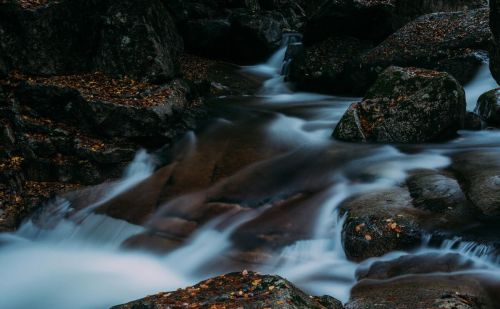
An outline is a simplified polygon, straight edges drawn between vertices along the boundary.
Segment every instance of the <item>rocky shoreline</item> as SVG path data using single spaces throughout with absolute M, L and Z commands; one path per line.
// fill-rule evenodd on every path
M 261 63 L 281 46 L 283 34 L 293 31 L 303 34 L 303 42 L 293 42 L 287 47 L 284 77 L 296 90 L 362 95 L 364 99 L 350 106 L 332 133 L 332 138 L 344 143 L 397 145 L 409 153 L 424 145 L 451 140 L 462 130 L 497 129 L 500 125 L 500 88 L 489 90 L 480 97 L 474 113 L 466 110 L 465 86 L 489 58 L 492 75 L 500 82 L 500 1 L 463 0 L 459 1 L 399 1 L 387 0 L 283 1 L 119 0 L 7 1 L 0 3 L 0 232 L 17 230 L 19 224 L 57 194 L 72 202 L 77 210 L 87 191 L 106 192 L 106 183 L 119 178 L 139 148 L 165 157 L 186 132 L 198 130 L 209 117 L 209 108 L 214 98 L 230 96 L 244 97 L 258 94 L 265 77 L 240 70 L 240 65 Z M 346 217 L 342 227 L 342 244 L 348 260 L 360 263 L 397 251 L 415 251 L 425 240 L 438 243 L 451 236 L 488 246 L 499 257 L 500 242 L 494 226 L 500 215 L 500 162 L 496 150 L 482 149 L 449 152 L 450 166 L 429 170 L 410 170 L 410 176 L 398 186 L 352 197 L 340 204 L 340 214 Z M 485 275 L 489 270 L 473 267 L 475 262 L 453 254 L 432 254 L 404 255 L 392 260 L 361 264 L 349 301 L 345 305 L 330 296 L 311 296 L 281 277 L 245 271 L 215 277 L 188 288 L 158 294 L 112 308 L 330 308 L 334 309 L 403 308 L 498 308 L 500 281 Z M 98 206 L 96 213 L 147 227 L 146 231 L 124 241 L 124 249 L 144 248 L 157 252 L 167 252 L 177 247 L 217 214 L 237 215 L 266 204 L 279 209 L 299 204 L 315 188 L 273 196 L 268 191 L 255 198 L 255 203 L 242 204 L 235 188 L 257 179 L 266 166 L 260 166 L 243 177 L 223 177 L 253 161 L 244 157 L 253 150 L 242 147 L 229 154 L 238 157 L 224 165 L 198 157 L 200 164 L 213 164 L 219 170 L 204 178 L 175 172 L 181 161 L 159 163 L 154 175 L 127 193 Z M 305 232 L 298 226 L 275 226 L 256 235 L 251 226 L 233 236 L 245 244 L 223 259 L 256 263 L 275 248 L 290 244 Z M 161 215 L 152 215 L 167 198 L 183 192 L 182 182 L 217 184 L 199 196 L 187 208 L 175 205 Z M 485 234 L 474 234 L 482 226 L 493 228 Z M 139 208 L 122 206 L 140 199 Z M 151 195 L 145 198 L 140 194 L 147 189 Z

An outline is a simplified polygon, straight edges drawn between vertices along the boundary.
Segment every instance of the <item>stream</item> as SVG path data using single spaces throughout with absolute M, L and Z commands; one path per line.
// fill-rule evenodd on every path
M 500 152 L 500 131 L 461 131 L 459 137 L 447 143 L 401 147 L 386 145 L 367 145 L 343 143 L 331 138 L 332 130 L 350 104 L 360 98 L 341 97 L 291 91 L 281 75 L 285 49 L 280 49 L 267 63 L 241 69 L 248 74 L 257 74 L 266 77 L 261 93 L 255 96 L 221 97 L 210 103 L 212 118 L 198 132 L 189 132 L 173 147 L 159 155 L 139 151 L 121 180 L 97 186 L 92 194 L 85 190 L 78 195 L 62 196 L 54 200 L 32 219 L 24 223 L 17 232 L 0 234 L 0 309 L 46 308 L 106 308 L 162 291 L 169 291 L 188 286 L 214 275 L 246 269 L 283 276 L 313 296 L 327 294 L 346 302 L 355 280 L 356 270 L 376 262 L 410 254 L 417 255 L 432 252 L 440 254 L 455 252 L 475 260 L 480 267 L 486 267 L 492 276 L 500 276 L 500 261 L 489 246 L 452 238 L 437 246 L 423 242 L 421 248 L 411 252 L 396 252 L 358 264 L 347 260 L 341 242 L 342 217 L 337 209 L 342 202 L 353 196 L 395 186 L 403 182 L 410 171 L 417 169 L 443 169 L 451 163 L 449 155 L 459 150 L 485 148 Z M 475 80 L 465 87 L 469 110 L 473 110 L 479 95 L 497 86 L 484 63 Z M 208 206 L 213 212 L 202 211 Z

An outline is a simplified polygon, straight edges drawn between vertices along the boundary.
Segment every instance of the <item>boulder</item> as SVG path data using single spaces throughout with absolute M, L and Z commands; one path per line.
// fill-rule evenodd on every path
M 487 125 L 495 127 L 500 127 L 500 88 L 499 88 L 488 91 L 479 97 L 475 111 Z
M 346 69 L 346 74 L 353 85 L 355 92 L 361 92 L 368 88 L 382 71 L 392 65 L 407 67 L 411 66 L 428 69 L 448 72 L 463 84 L 469 82 L 475 75 L 484 60 L 484 54 L 478 51 L 491 49 L 492 38 L 488 23 L 488 9 L 479 9 L 462 12 L 438 13 L 423 16 L 409 23 L 386 39 L 378 46 L 362 55 L 359 59 L 355 59 L 351 67 Z
M 455 136 L 457 130 L 463 128 L 466 109 L 464 90 L 454 78 L 446 73 L 414 68 L 390 67 L 381 74 L 375 83 L 370 89 L 362 102 L 352 104 L 337 125 L 333 134 L 335 138 L 346 141 L 357 142 L 411 143 L 419 143 L 437 141 Z
M 426 256 L 408 256 L 391 261 L 375 263 L 351 291 L 351 297 L 345 308 L 352 309 L 360 309 L 379 308 L 386 309 L 411 307 L 416 309 L 439 308 L 481 309 L 490 309 L 497 308 L 498 300 L 497 292 L 500 283 L 494 273 L 490 275 L 490 271 L 482 272 L 476 269 L 470 268 L 470 262 L 462 261 L 459 256 L 447 255 L 442 256 L 428 255 Z
M 112 309 L 130 309 L 134 308 L 155 309 L 161 309 L 187 307 L 206 308 L 273 308 L 304 309 L 308 308 L 331 309 L 343 309 L 342 303 L 328 296 L 318 297 L 310 296 L 301 291 L 288 281 L 278 276 L 262 275 L 251 272 L 244 271 L 240 273 L 231 273 L 203 281 L 194 286 L 167 293 L 161 293 L 122 305 L 112 307 Z
M 333 37 L 325 40 L 312 46 L 306 47 L 299 52 L 289 56 L 291 59 L 287 73 L 287 80 L 292 81 L 297 88 L 310 91 L 333 93 L 343 93 L 350 92 L 353 87 L 346 75 L 346 69 L 350 64 L 353 58 L 357 57 L 370 48 L 370 44 L 351 37 Z
M 271 54 L 280 47 L 282 36 L 284 31 L 289 28 L 289 24 L 281 13 L 273 11 L 250 11 L 242 9 L 236 9 L 227 16 L 219 18 L 209 18 L 189 20 L 179 26 L 185 41 L 187 51 L 194 54 L 220 59 L 228 60 L 243 64 L 254 63 L 265 60 Z
M 500 0 L 489 0 L 490 8 L 490 25 L 494 38 L 494 45 L 490 54 L 490 69 L 492 74 L 496 81 L 500 83 Z
M 437 12 L 451 12 L 481 8 L 487 6 L 487 2 L 483 0 L 438 0 L 434 1 L 420 0 L 339 0 L 329 0 L 321 2 L 315 1 L 310 4 L 308 20 L 305 29 L 305 39 L 307 44 L 311 44 L 332 36 L 347 35 L 377 43 L 383 40 L 397 29 L 421 15 Z
M 341 211 L 348 214 L 342 230 L 342 242 L 346 255 L 350 260 L 361 261 L 371 257 L 381 256 L 392 251 L 409 250 L 420 245 L 423 232 L 422 218 L 425 212 L 412 207 L 410 193 L 404 188 L 394 188 L 366 194 L 347 201 L 341 206 Z
M 16 69 L 28 74 L 45 75 L 60 75 L 84 72 L 100 71 L 116 77 L 127 76 L 143 81 L 158 82 L 172 79 L 178 72 L 178 58 L 182 50 L 182 41 L 170 16 L 163 2 L 159 0 L 140 1 L 136 0 L 125 1 L 107 0 L 97 2 L 86 0 L 53 2 L 33 9 L 25 9 L 14 3 L 0 4 L 0 30 L 1 40 L 0 47 L 1 55 L 8 69 Z
M 363 0 L 359 1 L 347 0 L 327 0 L 318 4 L 308 20 L 305 29 L 304 37 L 306 45 L 311 45 L 327 38 L 341 35 L 345 35 L 374 42 L 380 42 L 393 32 L 393 27 L 392 23 L 395 6 L 394 0 Z
M 495 220 L 500 217 L 500 162 L 498 155 L 495 151 L 482 151 L 478 150 L 456 154 L 453 158 L 452 170 L 457 174 L 463 188 L 468 198 L 478 211 L 484 215 L 486 219 Z

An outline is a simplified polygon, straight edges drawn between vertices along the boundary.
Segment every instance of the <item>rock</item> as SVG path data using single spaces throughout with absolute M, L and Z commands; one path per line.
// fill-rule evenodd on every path
M 321 41 L 328 37 L 333 37 L 341 35 L 347 35 L 377 43 L 383 40 L 397 29 L 419 16 L 430 13 L 439 12 L 451 12 L 485 7 L 488 4 L 483 0 L 444 0 L 436 1 L 414 0 L 362 0 L 358 1 L 348 0 L 329 0 L 311 4 L 312 8 L 305 30 L 305 38 L 308 45 Z
M 408 250 L 420 245 L 423 229 L 421 225 L 421 218 L 424 212 L 414 208 L 411 203 L 411 198 L 407 190 L 403 188 L 395 188 L 366 194 L 348 201 L 341 206 L 341 211 L 347 213 L 347 217 L 342 230 L 342 241 L 345 252 L 347 256 L 350 260 L 359 261 L 372 257 L 381 256 L 392 251 L 403 250 Z
M 437 13 L 423 16 L 405 26 L 389 37 L 374 49 L 364 54 L 357 60 L 353 61 L 352 67 L 347 69 L 347 74 L 355 87 L 354 91 L 361 92 L 368 88 L 382 71 L 389 66 L 393 65 L 407 67 L 411 66 L 447 72 L 454 76 L 460 83 L 465 84 L 473 78 L 478 69 L 482 65 L 484 56 L 478 50 L 489 50 L 491 45 L 491 33 L 488 26 L 488 9 L 480 9 L 463 12 Z
M 494 38 L 494 45 L 490 54 L 490 69 L 492 74 L 496 81 L 500 83 L 500 0 L 489 0 L 490 10 L 490 25 Z
M 473 131 L 477 131 L 482 129 L 483 127 L 483 123 L 480 116 L 473 112 L 472 112 L 467 111 L 465 116 L 464 129 Z
M 448 268 L 460 270 L 460 265 L 448 267 L 446 265 L 448 257 L 443 261 L 438 261 L 436 267 L 429 267 L 429 273 L 413 275 L 403 275 L 416 268 L 412 265 L 418 260 L 411 257 L 385 263 L 375 264 L 371 275 L 366 279 L 360 281 L 352 288 L 350 301 L 345 307 L 349 309 L 390 308 L 408 308 L 408 304 L 411 304 L 411 308 L 420 309 L 434 308 L 489 309 L 497 308 L 498 298 L 495 293 L 498 289 L 500 282 L 492 275 L 478 271 L 465 273 L 447 273 Z M 399 269 L 394 273 L 387 273 L 388 279 L 378 279 L 376 274 L 388 272 L 393 267 Z M 389 263 L 389 269 L 383 269 L 388 267 L 385 265 Z M 443 269 L 445 273 L 438 272 Z M 375 279 L 370 278 L 375 275 Z M 429 261 L 425 263 L 433 263 Z
M 305 294 L 288 281 L 278 276 L 264 275 L 245 271 L 240 273 L 232 273 L 209 279 L 191 287 L 167 293 L 162 293 L 126 304 L 113 307 L 113 309 L 142 308 L 161 309 L 183 307 L 193 307 L 208 308 L 212 306 L 228 308 L 317 308 L 339 309 L 344 308 L 340 302 L 328 296 L 318 297 L 312 297 Z
M 357 142 L 412 143 L 417 143 L 437 141 L 453 137 L 459 129 L 463 128 L 466 108 L 464 90 L 456 80 L 447 73 L 411 68 L 390 67 L 380 75 L 376 82 L 370 89 L 362 102 L 352 104 L 339 122 L 333 134 L 335 138 L 346 141 Z
M 200 19 L 190 20 L 179 26 L 185 41 L 187 51 L 194 54 L 232 61 L 239 63 L 254 63 L 265 60 L 274 51 L 280 47 L 283 31 L 290 27 L 283 15 L 278 12 L 270 11 L 251 11 L 239 9 L 233 11 L 229 16 L 221 18 L 211 19 Z
M 452 168 L 457 174 L 463 188 L 468 198 L 475 207 L 489 220 L 496 220 L 500 215 L 500 161 L 496 152 L 492 151 L 481 151 L 477 150 L 458 154 L 453 157 L 453 161 Z
M 475 268 L 479 269 L 481 266 L 461 255 L 456 253 L 438 254 L 440 253 L 428 253 L 416 255 L 405 255 L 395 259 L 386 261 L 377 261 L 367 267 L 361 266 L 356 272 L 356 276 L 358 280 L 368 279 L 377 280 L 384 280 L 407 275 L 438 273 L 450 273 L 470 270 Z M 483 264 L 482 268 L 486 268 Z
M 84 0 L 70 1 L 66 0 L 29 10 L 24 9 L 13 3 L 0 5 L 0 13 L 1 55 L 8 69 L 16 69 L 28 74 L 45 75 L 60 75 L 84 72 L 100 71 L 116 77 L 129 76 L 141 81 L 160 82 L 172 79 L 178 72 L 178 58 L 182 49 L 182 41 L 164 4 L 159 0 L 150 0 L 146 2 L 135 0 L 125 1 L 108 0 L 96 2 Z
M 359 1 L 345 0 L 328 0 L 321 3 L 310 17 L 305 28 L 304 38 L 307 46 L 323 40 L 329 37 L 333 37 L 341 35 L 345 35 L 374 42 L 379 42 L 385 38 L 393 32 L 392 19 L 393 13 L 395 8 L 394 1 L 378 0 L 373 1 L 363 0 Z
M 488 125 L 496 127 L 500 127 L 500 87 L 489 91 L 483 94 L 479 97 L 475 111 L 484 122 Z
M 445 217 L 462 216 L 466 216 L 469 208 L 467 199 L 460 186 L 457 180 L 451 177 L 431 171 L 416 173 L 408 178 L 406 182 L 413 200 L 414 207 L 430 211 L 434 213 L 446 213 Z
M 287 74 L 287 80 L 292 81 L 297 88 L 312 91 L 331 93 L 345 93 L 351 91 L 352 85 L 346 75 L 346 69 L 353 59 L 357 57 L 366 50 L 369 49 L 370 45 L 352 37 L 334 37 L 325 40 L 312 46 L 307 47 L 300 52 L 289 53 L 288 57 L 291 58 Z

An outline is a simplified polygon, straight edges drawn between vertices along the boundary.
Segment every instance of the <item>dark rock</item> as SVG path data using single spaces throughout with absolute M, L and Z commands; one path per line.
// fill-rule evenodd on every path
M 114 1 L 110 3 L 105 14 L 105 21 L 100 34 L 101 43 L 96 54 L 96 69 L 115 76 L 127 76 L 151 82 L 160 82 L 169 80 L 176 76 L 179 70 L 178 59 L 183 49 L 182 41 L 172 20 L 161 0 L 151 0 L 145 1 L 130 0 L 128 1 Z
M 493 151 L 472 151 L 458 154 L 453 157 L 452 169 L 456 172 L 463 188 L 468 198 L 475 207 L 487 218 L 494 220 L 500 216 L 500 160 L 497 153 Z
M 486 124 L 491 126 L 498 127 L 500 126 L 500 87 L 489 91 L 480 96 L 478 100 L 476 108 L 476 112 Z
M 233 61 L 240 63 L 255 63 L 263 60 L 280 47 L 282 37 L 284 30 L 290 28 L 283 15 L 278 12 L 270 11 L 259 11 L 235 10 L 228 17 L 213 19 L 204 19 L 190 20 L 180 26 L 181 31 L 185 41 L 187 51 L 194 54 Z
M 126 304 L 113 307 L 113 309 L 141 308 L 148 309 L 176 308 L 187 306 L 206 308 L 213 306 L 229 308 L 284 308 L 295 309 L 318 308 L 339 309 L 344 308 L 340 302 L 328 296 L 320 297 L 312 297 L 305 294 L 288 281 L 278 276 L 264 275 L 244 271 L 243 273 L 233 273 L 209 279 L 191 287 L 167 293 L 162 293 Z
M 333 136 L 344 141 L 367 142 L 417 143 L 441 140 L 455 136 L 457 130 L 463 128 L 466 107 L 464 90 L 456 80 L 447 73 L 411 68 L 390 67 L 382 73 L 375 83 L 370 89 L 362 102 L 352 104 L 335 129 Z
M 344 249 L 347 256 L 350 260 L 359 261 L 372 257 L 381 256 L 392 251 L 399 250 L 408 250 L 420 245 L 423 232 L 421 222 L 424 212 L 413 207 L 411 203 L 411 198 L 407 190 L 400 188 L 395 188 L 367 194 L 353 199 L 346 202 L 341 206 L 341 210 L 348 213 L 342 232 L 342 240 Z
M 492 50 L 490 54 L 490 69 L 492 74 L 496 81 L 500 83 L 500 0 L 489 0 L 490 8 L 490 25 L 494 38 L 494 44 Z
M 387 261 L 378 261 L 365 268 L 362 265 L 356 272 L 356 276 L 358 280 L 367 279 L 383 280 L 407 275 L 418 274 L 441 273 L 448 273 L 471 270 L 480 266 L 460 254 L 452 253 L 445 254 L 431 253 L 417 255 L 405 255 L 396 259 Z
M 346 307 L 354 309 L 382 308 L 406 308 L 410 303 L 412 308 L 422 309 L 431 308 L 459 308 L 464 309 L 495 308 L 498 301 L 497 291 L 500 283 L 494 274 L 490 273 L 487 265 L 478 263 L 458 254 L 448 254 L 429 253 L 417 255 L 407 255 L 391 260 L 376 262 L 358 270 L 357 275 L 360 280 L 351 291 L 351 297 Z
M 182 49 L 182 42 L 164 4 L 159 0 L 137 1 L 139 0 L 123 1 L 107 0 L 98 2 L 85 0 L 56 2 L 33 10 L 25 10 L 15 4 L 0 4 L 0 13 L 1 55 L 8 69 L 17 69 L 28 74 L 56 75 L 95 71 L 101 71 L 114 76 L 129 76 L 139 80 L 154 82 L 169 80 L 178 73 L 178 57 Z
M 392 20 L 395 7 L 394 1 L 380 0 L 373 1 L 369 0 L 356 1 L 350 0 L 330 0 L 321 2 L 316 9 L 308 21 L 305 30 L 305 41 L 307 45 L 310 45 L 330 37 L 345 35 L 374 42 L 380 42 L 393 32 Z
M 431 171 L 417 173 L 409 177 L 406 182 L 413 200 L 414 207 L 430 211 L 436 213 L 446 213 L 446 217 L 453 216 L 456 212 L 455 216 L 462 216 L 467 215 L 468 203 L 465 195 L 456 179 Z
M 313 91 L 332 93 L 341 93 L 350 92 L 353 87 L 350 80 L 346 76 L 346 69 L 353 59 L 357 57 L 363 52 L 369 49 L 370 45 L 352 37 L 336 37 L 329 38 L 319 43 L 301 50 L 295 51 L 292 56 L 292 50 L 288 56 L 291 60 L 287 74 L 287 80 L 294 82 L 296 88 Z
M 368 88 L 382 71 L 389 66 L 393 65 L 407 67 L 411 66 L 447 72 L 454 76 L 460 83 L 465 84 L 473 78 L 478 69 L 482 65 L 484 56 L 478 50 L 490 50 L 492 38 L 488 25 L 488 9 L 481 9 L 463 12 L 437 13 L 423 16 L 408 24 L 392 35 L 375 48 L 354 61 L 351 68 L 347 68 L 347 74 L 355 87 L 354 91 L 361 92 Z
M 473 112 L 466 112 L 464 124 L 464 129 L 473 131 L 477 131 L 482 129 L 483 127 L 483 123 L 480 116 Z

